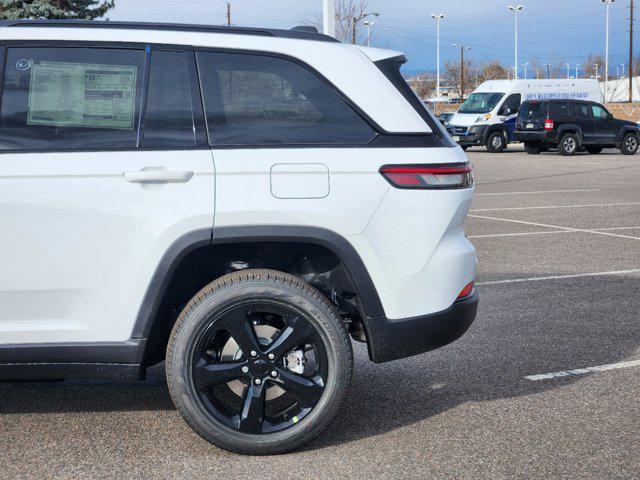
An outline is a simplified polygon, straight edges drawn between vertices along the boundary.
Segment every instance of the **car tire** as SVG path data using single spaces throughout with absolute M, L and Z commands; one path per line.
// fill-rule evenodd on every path
M 507 143 L 506 139 L 504 135 L 501 131 L 496 131 L 491 133 L 488 137 L 486 147 L 487 151 L 491 153 L 500 153 L 504 151 L 507 147 Z
M 625 155 L 634 155 L 638 150 L 639 146 L 639 142 L 638 135 L 634 133 L 627 133 L 623 138 L 620 148 L 621 153 Z
M 563 135 L 558 145 L 558 151 L 560 155 L 565 156 L 573 156 L 578 151 L 579 145 L 577 136 L 571 133 L 568 133 Z
M 245 270 L 224 276 L 205 287 L 187 304 L 173 327 L 167 348 L 166 375 L 171 397 L 186 422 L 204 439 L 221 448 L 243 454 L 260 455 L 284 453 L 301 447 L 322 432 L 335 416 L 349 388 L 353 370 L 353 355 L 349 334 L 334 305 L 316 289 L 294 276 L 271 270 Z M 316 365 L 310 367 L 311 348 Z M 276 401 L 285 406 L 273 406 Z M 224 352 L 231 341 L 231 349 Z M 231 398 L 222 399 L 223 393 Z
M 526 142 L 525 141 L 524 146 L 526 153 L 532 155 L 536 155 L 541 153 L 542 149 L 540 145 L 534 142 Z
M 603 151 L 603 147 L 597 146 L 588 146 L 586 147 L 585 147 L 587 152 L 590 154 L 598 154 L 602 152 Z

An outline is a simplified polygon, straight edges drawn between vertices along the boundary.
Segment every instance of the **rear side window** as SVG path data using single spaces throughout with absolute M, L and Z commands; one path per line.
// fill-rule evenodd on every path
M 594 119 L 605 119 L 608 117 L 608 113 L 606 109 L 603 107 L 599 105 L 595 104 L 591 105 L 592 112 Z
M 30 150 L 53 149 L 102 148 L 136 148 L 139 117 L 140 96 L 145 58 L 144 50 L 39 47 L 35 48 L 8 48 L 0 114 L 0 150 L 26 149 Z
M 576 103 L 574 109 L 575 107 L 575 117 L 579 119 L 587 119 L 591 118 L 589 113 L 590 109 L 588 104 L 584 104 Z
M 144 127 L 144 137 L 143 146 L 149 148 L 174 148 L 181 149 L 195 147 L 195 133 L 186 52 L 170 51 L 152 51 L 147 103 Z
M 375 132 L 343 99 L 315 74 L 295 62 L 281 58 L 260 55 L 200 52 L 197 56 L 211 145 L 224 146 L 298 144 L 367 144 L 375 138 Z
M 552 117 L 557 118 L 570 118 L 570 107 L 568 102 L 553 102 L 550 109 Z

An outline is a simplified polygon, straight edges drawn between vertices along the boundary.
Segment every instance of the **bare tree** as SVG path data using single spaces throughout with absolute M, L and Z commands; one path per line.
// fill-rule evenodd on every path
M 464 65 L 464 82 L 462 82 L 461 71 L 461 63 L 449 61 L 445 63 L 445 67 L 444 78 L 447 83 L 456 88 L 459 98 L 464 98 L 466 94 L 473 90 L 475 83 L 475 72 L 473 69 L 473 62 L 465 60 Z M 464 92 L 463 89 L 463 84 L 464 86 Z
M 488 62 L 481 66 L 481 81 L 504 79 L 508 78 L 508 73 L 506 69 L 502 66 L 501 62 L 497 60 L 493 60 Z

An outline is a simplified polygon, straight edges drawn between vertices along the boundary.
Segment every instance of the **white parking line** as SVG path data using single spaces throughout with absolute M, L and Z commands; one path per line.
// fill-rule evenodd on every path
M 627 239 L 640 240 L 640 237 L 615 234 L 602 231 L 583 229 L 578 229 L 546 224 L 509 219 L 476 215 L 468 215 L 472 218 L 476 218 L 499 221 L 528 225 L 561 230 L 575 232 L 589 233 L 597 235 L 601 235 Z
M 533 381 L 547 380 L 552 379 L 573 376 L 582 375 L 590 373 L 621 369 L 637 367 L 640 367 L 640 360 L 632 360 L 634 361 L 629 361 L 603 365 L 583 368 L 571 370 L 526 376 L 524 378 Z
M 513 207 L 495 208 L 475 209 L 469 210 L 472 212 L 505 211 L 520 210 L 554 209 L 583 208 L 603 207 L 622 206 L 635 206 L 640 205 L 640 202 L 632 202 L 628 203 L 619 203 L 597 204 L 564 205 L 543 206 L 525 207 Z
M 631 270 L 623 270 L 603 272 L 577 274 L 557 275 L 537 277 L 522 278 L 480 282 L 476 283 L 477 286 L 482 286 L 507 284 L 531 282 L 547 281 L 552 280 L 572 279 L 605 276 L 618 276 L 640 274 L 640 269 L 635 269 Z
M 554 193 L 563 193 L 586 192 L 597 192 L 601 190 L 597 189 L 578 189 L 576 190 L 562 190 L 540 191 L 533 191 L 511 192 L 487 193 L 476 193 L 476 196 L 494 196 L 517 195 L 537 194 Z
M 564 230 L 551 230 L 547 231 L 521 232 L 512 233 L 494 234 L 474 235 L 470 235 L 467 237 L 471 239 L 486 238 L 494 238 L 505 237 L 524 236 L 533 235 L 554 234 L 577 233 L 583 233 L 582 231 Z M 633 226 L 629 227 L 613 227 L 605 228 L 585 229 L 585 231 L 592 233 L 612 231 L 631 230 L 640 230 L 640 226 Z

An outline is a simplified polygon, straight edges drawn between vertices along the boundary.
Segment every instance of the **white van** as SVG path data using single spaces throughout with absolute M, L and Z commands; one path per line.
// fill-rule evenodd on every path
M 465 150 L 471 146 L 485 146 L 489 152 L 497 153 L 502 152 L 513 139 L 517 114 L 520 106 L 525 100 L 576 99 L 603 102 L 602 94 L 597 79 L 546 79 L 544 80 L 494 80 L 483 82 L 465 101 L 447 127 L 456 142 Z

